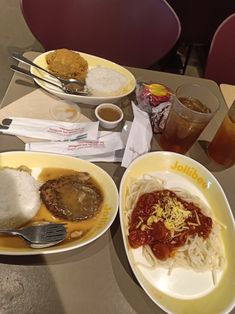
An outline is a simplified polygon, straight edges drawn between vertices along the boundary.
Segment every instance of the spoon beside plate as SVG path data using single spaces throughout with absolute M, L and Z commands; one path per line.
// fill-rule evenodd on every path
M 80 80 L 75 79 L 73 78 L 67 79 L 61 78 L 51 73 L 51 72 L 44 68 L 38 65 L 32 61 L 25 57 L 17 53 L 13 53 L 12 56 L 16 60 L 21 62 L 39 69 L 40 70 L 41 70 L 53 77 L 61 82 L 61 84 L 67 85 L 71 83 L 75 84 L 77 85 L 76 89 L 77 91 L 82 90 L 80 91 L 84 90 L 85 83 Z

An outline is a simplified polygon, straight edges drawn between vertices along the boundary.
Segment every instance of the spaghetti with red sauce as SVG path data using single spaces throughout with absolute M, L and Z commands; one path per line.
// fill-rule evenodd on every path
M 131 248 L 137 248 L 145 245 L 149 245 L 155 257 L 160 260 L 164 261 L 171 257 L 173 257 L 178 248 L 185 244 L 188 237 L 197 235 L 204 239 L 208 238 L 212 229 L 213 223 L 211 218 L 202 213 L 201 209 L 192 202 L 185 201 L 172 191 L 165 189 L 142 194 L 139 198 L 130 216 L 128 240 Z

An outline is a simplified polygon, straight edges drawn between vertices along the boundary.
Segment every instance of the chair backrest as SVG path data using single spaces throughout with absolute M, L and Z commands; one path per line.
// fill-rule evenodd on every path
M 208 55 L 207 60 L 205 71 L 205 78 L 211 79 L 215 81 L 219 84 L 222 83 L 235 84 L 235 13 L 225 19 L 220 25 L 216 31 L 213 37 Z
M 171 50 L 179 38 L 181 30 L 181 24 L 175 12 L 165 0 L 57 0 L 43 0 L 37 1 L 21 0 L 21 7 L 23 15 L 28 26 L 32 33 L 47 51 L 59 48 L 67 48 L 91 54 L 102 57 L 123 65 L 146 68 L 158 61 Z

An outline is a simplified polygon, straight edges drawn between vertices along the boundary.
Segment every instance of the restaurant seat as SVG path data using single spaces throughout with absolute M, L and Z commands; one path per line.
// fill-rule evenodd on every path
M 235 84 L 235 43 L 234 39 L 235 31 L 235 13 L 232 14 L 223 21 L 217 29 L 213 37 L 210 47 L 207 59 L 205 71 L 205 78 L 211 79 L 215 81 L 219 84 L 224 83 L 231 84 Z
M 42 0 L 38 1 L 22 0 L 20 2 L 22 13 L 27 24 L 32 33 L 42 45 L 46 51 L 61 48 L 66 48 L 102 57 L 123 65 L 143 68 L 147 68 L 159 60 L 171 50 L 179 38 L 181 30 L 181 25 L 177 15 L 168 3 L 164 0 L 72 0 Z
M 219 25 L 231 14 L 235 12 L 235 0 L 225 0 L 221 1 L 209 0 L 167 0 L 176 13 L 180 20 L 182 29 L 179 41 L 178 49 L 182 57 L 183 63 L 183 73 L 184 73 L 191 57 L 196 55 L 202 69 L 204 69 L 206 60 L 211 42 L 214 34 Z

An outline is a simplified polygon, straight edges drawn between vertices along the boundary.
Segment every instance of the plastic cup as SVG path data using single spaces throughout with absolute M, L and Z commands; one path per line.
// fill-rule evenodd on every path
M 99 105 L 98 105 L 95 110 L 95 114 L 100 123 L 100 126 L 106 129 L 112 129 L 116 127 L 123 119 L 124 115 L 120 107 L 114 104 L 110 103 L 103 103 Z
M 75 122 L 79 120 L 80 116 L 80 109 L 78 105 L 73 103 L 68 102 L 59 100 L 58 102 L 53 104 L 50 108 L 50 112 L 53 119 L 61 121 L 71 122 Z
M 174 96 L 170 111 L 163 131 L 159 139 L 159 143 L 162 149 L 164 150 L 176 152 L 184 154 L 188 151 L 203 131 L 219 108 L 219 102 L 215 95 L 205 88 L 196 84 L 185 84 L 178 88 Z
M 208 147 L 208 154 L 214 161 L 227 167 L 229 167 L 235 164 L 235 100 L 232 105 L 228 111 L 224 119 Z

